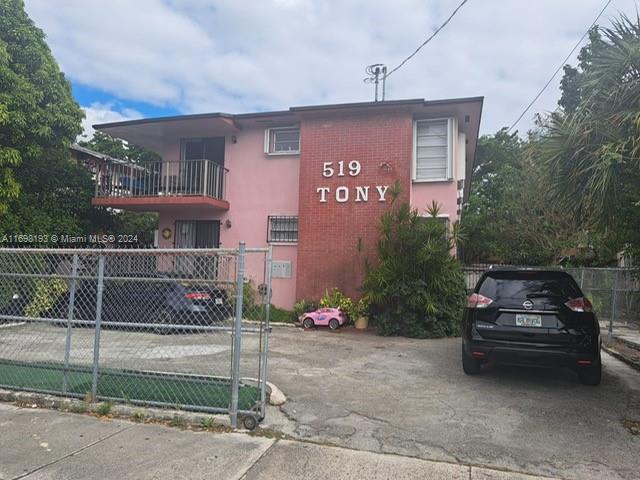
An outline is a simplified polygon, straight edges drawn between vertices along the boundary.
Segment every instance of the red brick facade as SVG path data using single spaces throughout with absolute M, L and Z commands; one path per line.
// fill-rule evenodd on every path
M 375 259 L 375 247 L 379 234 L 378 227 L 380 215 L 391 205 L 390 191 L 385 194 L 386 201 L 381 202 L 377 186 L 392 186 L 398 179 L 401 183 L 403 195 L 408 200 L 410 186 L 413 133 L 412 114 L 404 109 L 388 110 L 383 113 L 377 114 L 304 118 L 301 122 L 301 143 L 299 185 L 299 236 L 296 298 L 318 299 L 326 288 L 337 287 L 348 295 L 357 297 L 362 280 L 364 256 Z M 364 187 L 369 186 L 368 201 L 356 201 L 356 186 Z M 341 204 L 336 199 L 336 189 L 340 187 L 347 187 L 349 199 Z M 349 176 L 348 164 L 354 160 L 360 161 L 361 171 L 357 176 Z M 324 162 L 333 162 L 334 175 L 328 178 L 322 175 Z M 321 202 L 321 194 L 316 190 L 320 187 L 329 188 L 325 203 Z M 339 176 L 339 161 L 344 161 L 344 176 Z M 358 238 L 362 238 L 364 253 L 358 253 Z M 347 191 L 340 189 L 342 200 Z

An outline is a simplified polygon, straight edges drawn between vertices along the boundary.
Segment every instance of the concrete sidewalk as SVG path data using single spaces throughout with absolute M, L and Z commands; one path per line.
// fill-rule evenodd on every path
M 0 404 L 0 480 L 29 479 L 85 479 L 89 478 L 112 479 L 243 479 L 392 479 L 509 479 L 522 480 L 540 478 L 511 472 L 504 472 L 472 466 L 422 460 L 403 456 L 374 453 L 307 443 L 256 437 L 241 433 L 223 433 L 195 432 L 158 425 L 134 423 L 122 420 L 105 420 L 87 416 L 40 409 L 19 408 L 9 404 Z

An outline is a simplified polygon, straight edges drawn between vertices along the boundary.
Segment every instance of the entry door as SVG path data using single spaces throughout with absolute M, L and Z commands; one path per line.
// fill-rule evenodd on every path
M 184 188 L 188 194 L 201 194 L 205 193 L 205 181 L 208 180 L 203 178 L 204 172 L 204 161 L 208 160 L 224 167 L 224 159 L 225 141 L 224 137 L 213 137 L 209 138 L 200 138 L 182 139 L 182 167 L 181 176 L 184 180 Z M 209 175 L 213 175 L 212 171 Z
M 212 221 L 201 221 L 176 221 L 176 234 L 175 236 L 176 242 L 175 248 L 218 248 L 220 237 L 220 222 L 216 220 Z
M 218 248 L 220 236 L 220 221 L 176 221 L 176 235 L 175 233 L 176 248 Z M 216 278 L 217 270 L 216 257 L 204 255 L 190 254 L 176 257 L 176 270 L 193 277 L 210 278 Z

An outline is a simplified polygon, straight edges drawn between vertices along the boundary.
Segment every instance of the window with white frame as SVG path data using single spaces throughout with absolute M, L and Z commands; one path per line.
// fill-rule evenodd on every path
M 452 141 L 453 119 L 439 119 L 437 120 L 416 120 L 415 125 L 414 152 L 414 166 L 413 179 L 416 181 L 445 181 L 452 179 Z
M 298 241 L 298 216 L 268 216 L 268 224 L 267 241 L 277 243 L 294 243 Z
M 300 137 L 300 131 L 299 127 L 278 127 L 276 128 L 271 128 L 266 130 L 265 139 L 265 153 L 270 154 L 295 154 L 299 153 Z

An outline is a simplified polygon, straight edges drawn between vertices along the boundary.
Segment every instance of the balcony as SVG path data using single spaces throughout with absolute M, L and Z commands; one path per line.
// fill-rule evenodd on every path
M 122 162 L 111 162 L 100 165 L 96 177 L 95 196 L 92 201 L 93 205 L 140 211 L 157 211 L 163 208 L 185 206 L 209 211 L 214 210 L 228 210 L 229 206 L 225 194 L 227 169 L 209 159 L 200 160 L 168 161 L 147 162 L 138 164 Z

